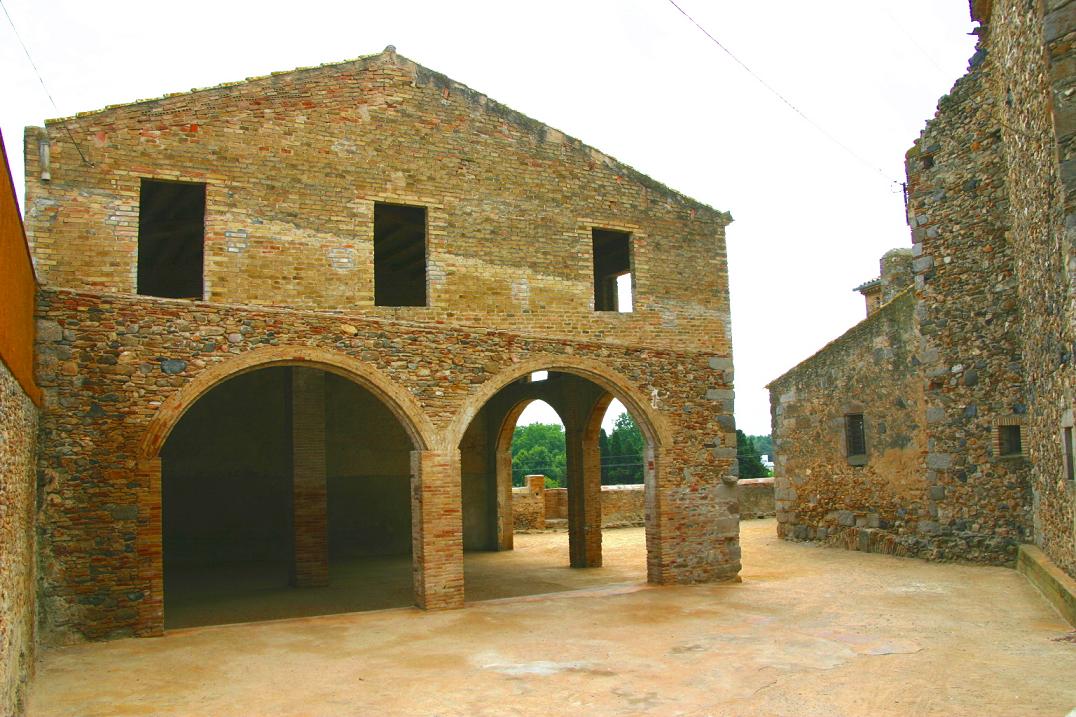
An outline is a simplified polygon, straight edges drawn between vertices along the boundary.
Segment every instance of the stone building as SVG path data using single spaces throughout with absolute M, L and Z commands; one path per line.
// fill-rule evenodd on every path
M 571 565 L 601 566 L 599 427 L 614 396 L 628 408 L 644 432 L 647 571 L 652 583 L 732 580 L 740 567 L 729 309 L 724 231 L 731 217 L 670 190 L 598 151 L 396 54 L 392 47 L 377 55 L 83 113 L 26 130 L 26 228 L 41 285 L 37 301 L 37 377 L 45 396 L 38 435 L 39 626 L 49 642 L 160 634 L 183 601 L 230 575 L 271 563 L 295 586 L 325 585 L 334 559 L 408 555 L 414 602 L 424 608 L 460 607 L 466 591 L 462 551 L 512 548 L 510 439 L 515 421 L 527 403 L 540 398 L 558 410 L 566 428 Z
M 958 81 L 907 156 L 908 221 L 912 229 L 911 275 L 895 263 L 877 284 L 893 291 L 862 323 L 770 384 L 778 480 L 776 490 L 780 534 L 788 538 L 825 540 L 867 550 L 998 563 L 1014 561 L 1020 543 L 1032 543 L 1069 575 L 1076 575 L 1076 488 L 1073 479 L 1074 324 L 1073 285 L 1076 180 L 1073 42 L 1076 37 L 1076 3 L 975 0 L 971 8 L 980 39 L 967 75 Z

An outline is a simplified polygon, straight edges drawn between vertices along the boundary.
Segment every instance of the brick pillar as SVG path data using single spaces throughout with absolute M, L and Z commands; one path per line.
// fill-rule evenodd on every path
M 164 628 L 163 599 L 163 547 L 162 524 L 161 461 L 159 457 L 138 460 L 135 470 L 135 481 L 138 485 L 137 551 L 140 588 L 142 594 L 136 605 L 137 621 L 135 627 L 136 634 L 143 637 L 163 635 Z
M 512 504 L 512 466 L 511 441 L 509 440 L 495 456 L 496 503 L 497 515 L 497 550 L 514 550 L 514 520 Z
M 412 451 L 412 508 L 413 576 L 416 605 L 424 609 L 430 610 L 462 607 L 464 600 L 460 450 L 445 451 Z
M 588 442 L 584 440 L 585 431 L 581 428 L 566 426 L 565 434 L 570 566 L 575 567 L 598 567 L 602 566 L 601 505 L 601 480 L 599 447 L 596 439 Z
M 324 373 L 319 370 L 302 368 L 291 368 L 291 405 L 293 516 L 293 550 L 292 585 L 299 587 L 324 586 L 328 584 L 327 502 L 325 447 L 325 390 Z

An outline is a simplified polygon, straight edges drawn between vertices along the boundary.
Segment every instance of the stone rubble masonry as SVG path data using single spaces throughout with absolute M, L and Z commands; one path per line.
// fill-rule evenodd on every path
M 23 712 L 27 684 L 33 671 L 36 641 L 35 636 L 35 532 L 34 523 L 36 474 L 35 457 L 38 410 L 4 362 L 0 360 L 0 715 L 17 715 Z
M 1063 428 L 1073 426 L 1076 340 L 1073 276 L 1076 265 L 1076 2 L 1065 0 L 972 2 L 972 16 L 983 24 L 968 74 L 957 82 L 906 157 L 909 224 L 912 228 L 915 301 L 911 325 L 903 340 L 912 354 L 909 366 L 899 374 L 854 382 L 831 381 L 837 375 L 869 377 L 867 335 L 859 349 L 832 345 L 770 385 L 778 459 L 777 504 L 782 534 L 791 538 L 825 538 L 856 549 L 1013 564 L 1019 543 L 1032 541 L 1069 576 L 1076 575 L 1076 483 L 1065 478 Z M 839 453 L 828 456 L 804 438 L 819 439 L 809 403 L 826 403 L 826 392 L 864 405 L 869 427 L 875 406 L 884 406 L 895 391 L 905 402 L 919 404 L 914 438 L 922 454 L 922 465 L 878 475 L 890 489 L 912 489 L 894 500 L 895 522 L 869 504 L 866 515 Z M 1018 456 L 999 456 L 998 425 L 1020 426 L 1022 450 Z M 832 528 L 816 523 L 820 509 L 841 526 L 835 540 Z M 803 491 L 803 484 L 824 482 L 831 492 Z M 826 438 L 832 451 L 841 440 L 834 425 Z M 829 376 L 809 376 L 822 364 L 833 364 Z
M 741 519 L 750 519 L 774 517 L 776 512 L 775 507 L 774 488 L 775 480 L 772 476 L 763 478 L 741 479 L 737 485 Z
M 985 25 L 985 45 L 991 57 L 1006 70 L 995 77 L 992 88 L 1006 154 L 1014 268 L 1020 287 L 1022 354 L 1027 389 L 1024 448 L 1031 466 L 1030 472 L 1033 539 L 1045 555 L 1070 576 L 1076 577 L 1076 483 L 1064 479 L 1062 425 L 1072 426 L 1076 395 L 1076 307 L 1072 283 L 1076 272 L 1076 13 L 1076 3 L 1065 0 L 1046 0 L 1045 4 L 997 0 Z
M 654 488 L 646 493 L 648 578 L 659 583 L 733 579 L 739 571 L 735 438 L 725 228 L 732 217 L 688 199 L 591 148 L 387 50 L 379 55 L 84 113 L 27 130 L 27 229 L 43 287 L 38 300 L 37 372 L 47 401 L 40 428 L 40 630 L 48 642 L 153 634 L 163 630 L 159 452 L 173 424 L 198 397 L 235 373 L 273 364 L 327 369 L 351 378 L 385 402 L 412 439 L 412 539 L 416 602 L 429 609 L 462 605 L 461 440 L 485 404 L 535 370 L 550 369 L 580 376 L 625 402 L 650 438 L 646 460 Z M 139 186 L 142 178 L 206 183 L 204 301 L 136 297 Z M 372 226 L 375 201 L 417 205 L 427 208 L 427 307 L 373 307 Z M 593 228 L 630 233 L 634 312 L 593 312 Z M 599 501 L 593 498 L 575 507 L 582 562 L 600 557 Z M 573 459 L 588 486 L 595 458 L 585 450 Z M 81 162 L 68 133 L 81 143 L 90 163 Z M 49 147 L 49 165 L 40 164 L 40 144 Z M 579 415 L 573 431 L 592 430 Z
M 527 475 L 524 479 L 525 485 L 521 487 L 513 487 L 511 505 L 514 530 L 543 530 L 546 526 L 546 491 L 544 485 L 545 475 Z
M 567 488 L 545 489 L 544 484 L 534 487 L 528 479 L 528 486 L 513 488 L 512 508 L 516 530 L 533 530 L 547 528 L 546 520 L 568 520 Z M 645 525 L 645 490 L 642 484 L 624 485 L 602 485 L 600 495 L 602 528 L 639 527 Z M 536 476 L 544 481 L 545 476 Z

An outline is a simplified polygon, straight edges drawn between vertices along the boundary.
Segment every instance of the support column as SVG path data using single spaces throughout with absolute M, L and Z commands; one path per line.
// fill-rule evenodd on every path
M 412 509 L 413 575 L 416 604 L 421 608 L 429 610 L 463 607 L 464 598 L 464 579 L 463 572 L 461 471 L 459 450 L 444 451 L 415 451 L 411 453 L 412 471 Z
M 565 429 L 570 565 L 574 567 L 600 567 L 602 563 L 601 510 L 601 486 L 600 455 L 597 440 L 586 442 L 584 429 L 572 424 Z
M 320 370 L 292 367 L 291 372 L 291 409 L 293 512 L 293 555 L 292 584 L 297 587 L 325 586 L 329 584 L 328 565 L 326 462 L 325 455 L 325 374 Z
M 494 460 L 495 487 L 496 493 L 497 550 L 514 550 L 514 522 L 512 488 L 512 465 L 511 440 L 503 441 L 499 440 L 494 449 L 496 452 Z
M 162 523 L 161 459 L 156 457 L 137 461 L 134 477 L 139 489 L 137 528 L 137 539 L 138 572 L 142 595 L 136 605 L 137 619 L 135 631 L 139 637 L 162 636 L 164 631 L 163 598 L 163 546 Z

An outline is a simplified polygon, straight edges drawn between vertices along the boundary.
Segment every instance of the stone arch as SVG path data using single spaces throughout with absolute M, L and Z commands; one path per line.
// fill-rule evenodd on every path
M 206 368 L 162 402 L 146 429 L 139 450 L 139 459 L 151 459 L 157 456 L 172 430 L 189 408 L 212 389 L 227 380 L 241 374 L 269 367 L 295 365 L 316 368 L 342 376 L 362 386 L 383 402 L 398 419 L 413 442 L 415 450 L 426 450 L 435 443 L 436 432 L 421 407 L 411 394 L 369 364 L 348 355 L 308 346 L 276 346 L 254 349 Z
M 651 406 L 649 399 L 635 388 L 627 378 L 597 361 L 589 359 L 550 354 L 531 358 L 513 365 L 482 384 L 464 402 L 443 435 L 443 448 L 447 450 L 455 449 L 463 438 L 468 426 L 485 404 L 507 385 L 534 372 L 544 370 L 564 372 L 588 379 L 622 402 L 634 416 L 638 417 L 640 427 L 649 445 L 657 449 L 672 445 L 672 431 L 666 419 Z

